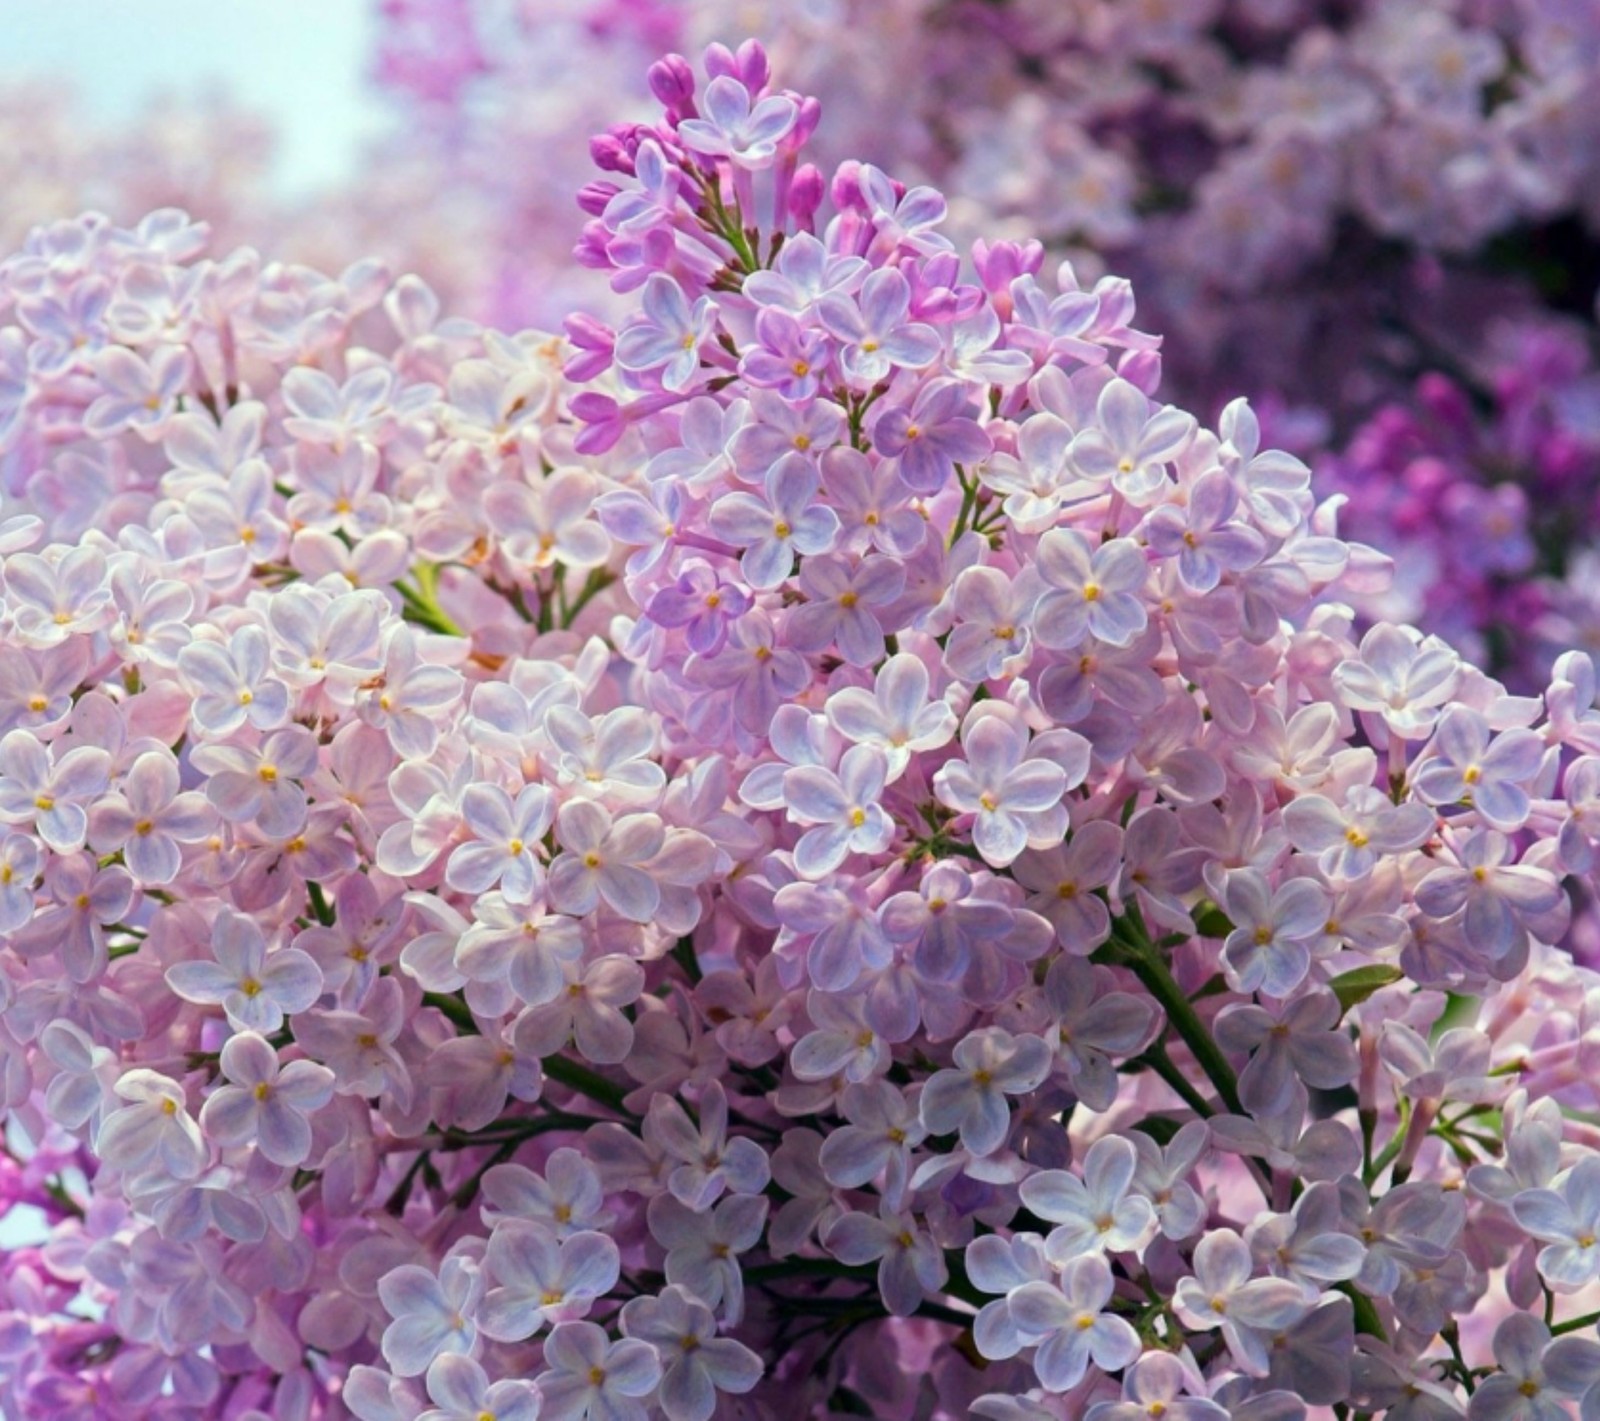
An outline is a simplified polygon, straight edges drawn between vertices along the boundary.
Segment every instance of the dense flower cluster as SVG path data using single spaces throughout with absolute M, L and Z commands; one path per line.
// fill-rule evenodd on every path
M 428 287 L 363 263 L 334 278 L 241 252 L 206 260 L 202 231 L 172 211 L 125 229 L 91 217 L 38 230 L 1 268 L 0 1020 L 7 1198 L 44 1214 L 49 1237 L 0 1263 L 0 1407 L 21 1417 L 563 1421 L 730 1416 L 1262 1421 L 1338 1406 L 1408 1421 L 1539 1421 L 1600 1400 L 1600 1169 L 1594 1048 L 1600 979 L 1563 953 L 1572 903 L 1600 862 L 1600 720 L 1591 661 L 1566 654 L 1542 697 L 1514 697 L 1436 638 L 1392 622 L 1359 632 L 1346 600 L 1381 589 L 1386 560 L 1341 537 L 1303 462 L 1268 448 L 1242 399 L 1209 427 L 1157 396 L 1162 359 L 1122 279 L 1045 278 L 1037 248 L 980 241 L 966 262 L 941 232 L 945 199 L 854 162 L 827 176 L 805 159 L 820 106 L 776 84 L 756 44 L 650 70 L 665 116 L 600 139 L 579 259 L 625 298 L 617 325 L 575 316 L 564 340 L 444 320 Z

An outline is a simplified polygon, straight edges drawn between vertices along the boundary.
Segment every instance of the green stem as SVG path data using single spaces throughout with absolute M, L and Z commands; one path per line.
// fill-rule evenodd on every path
M 702 973 L 695 950 L 693 939 L 690 934 L 679 938 L 671 954 L 683 970 L 691 984 L 698 984 L 702 978 Z
M 451 618 L 428 597 L 398 580 L 392 585 L 404 603 L 403 614 L 406 620 L 445 635 L 464 637 L 465 633 Z
M 473 1035 L 481 1035 L 471 1010 L 463 998 L 453 994 L 430 992 L 424 992 L 423 1003 L 438 1010 L 459 1029 Z
M 963 499 L 958 515 L 947 540 L 947 546 L 952 548 L 965 532 L 970 518 L 975 507 L 978 488 L 976 479 L 969 483 L 961 466 L 957 465 L 956 469 L 963 492 Z
M 1129 1064 L 1146 1066 L 1159 1076 L 1202 1118 L 1211 1117 L 1214 1113 L 1211 1106 L 1182 1073 L 1171 1059 L 1163 1044 L 1156 1042 L 1140 1056 L 1133 1059 Z
M 563 1056 L 546 1057 L 542 1062 L 543 1073 L 549 1078 L 594 1100 L 631 1119 L 637 1117 L 623 1104 L 628 1091 L 623 1087 L 610 1081 L 598 1073 Z
M 1115 924 L 1113 941 L 1121 950 L 1116 959 L 1129 967 L 1161 1005 L 1168 1019 L 1211 1081 L 1228 1112 L 1237 1116 L 1245 1114 L 1238 1095 L 1236 1076 L 1230 1064 L 1163 960 L 1146 938 L 1142 941 L 1133 936 L 1126 918 Z
M 1383 1149 L 1372 1161 L 1364 1175 L 1364 1181 L 1369 1187 L 1399 1155 L 1408 1130 L 1410 1111 L 1409 1101 L 1401 1096 L 1399 1103 L 1399 1116 L 1394 1133 Z
M 386 1201 L 384 1207 L 385 1211 L 396 1218 L 403 1214 L 416 1180 L 425 1168 L 429 1167 L 431 1152 L 425 1148 L 419 1151 L 404 1175 Z
M 1351 1283 L 1346 1282 L 1337 1285 L 1339 1291 L 1344 1292 L 1353 1303 L 1355 1332 L 1372 1336 L 1384 1341 L 1388 1341 L 1387 1336 L 1372 1299 L 1354 1287 Z
M 306 887 L 311 907 L 320 925 L 326 928 L 335 924 L 335 910 L 329 903 L 320 884 L 307 880 Z
M 563 628 L 570 628 L 587 605 L 602 591 L 609 587 L 615 579 L 613 574 L 602 567 L 590 572 L 583 587 L 571 605 L 563 608 L 562 623 Z
M 1441 1335 L 1451 1351 L 1458 1373 L 1469 1396 L 1475 1391 L 1475 1383 L 1470 1370 L 1466 1364 L 1461 1350 L 1458 1325 L 1453 1321 L 1442 1330 Z

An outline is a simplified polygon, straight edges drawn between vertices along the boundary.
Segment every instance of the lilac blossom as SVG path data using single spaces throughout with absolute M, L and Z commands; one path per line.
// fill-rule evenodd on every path
M 986 861 L 995 868 L 1008 866 L 1036 839 L 1042 848 L 1053 837 L 1058 839 L 1066 817 L 1061 798 L 1083 776 L 1080 768 L 1074 776 L 1056 760 L 1029 753 L 1027 732 L 1001 716 L 981 716 L 968 721 L 962 732 L 963 759 L 948 762 L 935 776 L 935 790 L 942 802 L 958 813 L 974 815 L 973 842 Z M 1067 755 L 1075 759 L 1075 746 L 1068 748 Z
M 931 677 L 925 663 L 907 652 L 888 658 L 878 670 L 872 691 L 853 686 L 842 688 L 830 696 L 825 710 L 831 725 L 848 739 L 877 749 L 887 757 L 890 779 L 897 778 L 915 753 L 939 748 L 955 736 L 958 718 L 943 700 L 930 700 Z
M 799 766 L 784 773 L 783 793 L 790 818 L 801 825 L 812 825 L 795 846 L 795 867 L 808 878 L 821 878 L 832 872 L 852 853 L 871 854 L 885 849 L 895 834 L 895 823 L 879 803 L 889 772 L 884 754 L 870 746 L 857 744 L 843 756 L 837 774 L 820 766 Z
M 1381 857 L 1421 846 L 1432 834 L 1436 820 L 1428 807 L 1412 802 L 1395 804 L 1379 790 L 1361 784 L 1346 791 L 1342 806 L 1317 793 L 1297 798 L 1284 810 L 1284 827 L 1296 848 L 1318 855 L 1317 864 L 1323 873 L 1334 879 L 1362 879 L 1373 871 Z
M 1011 1294 L 1006 1302 L 1012 1319 L 1023 1339 L 1038 1346 L 1032 1363 L 1040 1381 L 1049 1392 L 1066 1392 L 1077 1385 L 1091 1363 L 1103 1371 L 1116 1372 L 1129 1365 L 1140 1353 L 1138 1334 L 1126 1320 L 1106 1310 L 1114 1287 L 1109 1265 L 1097 1255 L 1072 1258 L 1063 1268 L 1059 1288 L 1043 1282 L 1028 1282 Z
M 923 1125 L 934 1135 L 959 1131 L 963 1145 L 975 1155 L 988 1155 L 1003 1146 L 1012 1124 L 1005 1095 L 1024 1095 L 1036 1088 L 1049 1072 L 1053 1060 L 1048 1046 L 1039 1036 L 1015 1036 L 997 1027 L 984 1032 L 968 1034 L 954 1052 L 954 1067 L 934 1073 L 924 1087 L 919 1103 Z
M 885 1205 L 878 1216 L 847 1212 L 831 1224 L 824 1235 L 824 1247 L 842 1262 L 857 1266 L 877 1261 L 878 1290 L 891 1316 L 910 1317 L 928 1296 L 939 1293 L 948 1281 L 948 1269 L 943 1250 L 907 1215 L 893 1212 Z
M 1016 915 L 1002 902 L 979 893 L 977 879 L 948 860 L 930 869 L 915 892 L 897 893 L 885 903 L 879 917 L 883 933 L 892 943 L 912 945 L 912 959 L 919 973 L 934 981 L 951 981 L 962 975 L 984 943 L 1006 936 L 1015 927 Z
M 1546 1188 L 1527 1190 L 1515 1196 L 1510 1205 L 1520 1225 L 1545 1245 L 1538 1254 L 1539 1273 L 1550 1283 L 1567 1288 L 1578 1287 L 1600 1275 L 1600 1166 L 1588 1159 L 1579 1162 L 1556 1189 Z
M 248 1030 L 231 1038 L 222 1049 L 220 1065 L 229 1083 L 209 1095 L 200 1113 L 200 1128 L 220 1146 L 256 1145 L 266 1159 L 280 1166 L 295 1167 L 311 1153 L 312 1135 L 308 1117 L 328 1103 L 333 1094 L 333 1073 L 325 1067 L 302 1059 L 281 1066 L 276 1052 L 262 1036 Z
M 713 1207 L 696 1212 L 671 1195 L 661 1195 L 651 1201 L 647 1217 L 651 1234 L 667 1251 L 664 1267 L 668 1283 L 682 1287 L 717 1312 L 731 1328 L 744 1319 L 744 1280 L 738 1258 L 756 1245 L 765 1230 L 769 1203 L 763 1196 L 737 1193 L 725 1196 Z
M 893 409 L 874 425 L 873 440 L 908 489 L 917 495 L 933 495 L 943 488 L 962 465 L 974 465 L 992 451 L 990 441 L 980 425 L 970 417 L 967 391 L 954 381 L 932 381 L 924 387 L 910 409 Z
M 1441 866 L 1428 873 L 1416 890 L 1418 904 L 1432 916 L 1442 919 L 1464 909 L 1463 929 L 1470 944 L 1493 961 L 1504 957 L 1520 942 L 1529 922 L 1564 903 L 1559 881 L 1545 869 L 1510 862 L 1514 849 L 1508 837 L 1491 829 L 1478 830 L 1456 848 L 1460 867 Z
M 659 1383 L 663 1368 L 651 1343 L 630 1338 L 612 1341 L 603 1329 L 593 1323 L 578 1321 L 557 1324 L 546 1337 L 544 1348 L 545 1371 L 535 1381 L 541 1398 L 540 1416 L 549 1421 L 644 1421 L 647 1400 Z
M 1445 712 L 1430 743 L 1432 754 L 1419 770 L 1415 782 L 1417 795 L 1430 804 L 1443 805 L 1459 802 L 1469 804 L 1488 826 L 1506 833 L 1515 832 L 1526 821 L 1531 805 L 1526 786 L 1538 771 L 1546 749 L 1540 737 L 1530 731 L 1510 729 L 1495 737 L 1491 746 L 1488 726 L 1481 715 L 1463 706 L 1454 706 Z
M 1381 716 L 1392 733 L 1408 739 L 1425 738 L 1440 715 L 1440 706 L 1453 694 L 1460 676 L 1460 659 L 1437 638 L 1423 638 L 1400 627 L 1385 624 L 1374 627 L 1361 639 L 1359 656 L 1343 662 L 1334 672 L 1335 685 L 1343 702 L 1352 709 Z
M 519 1049 L 539 1058 L 557 1054 L 570 1040 L 585 1059 L 600 1065 L 624 1060 L 633 1044 L 634 1028 L 621 1009 L 637 1001 L 644 988 L 644 973 L 635 962 L 619 954 L 608 954 L 585 964 L 577 958 L 562 963 L 565 984 L 549 1002 L 529 1006 L 517 1019 L 512 1034 Z
M 1131 1191 L 1138 1158 L 1129 1142 L 1112 1136 L 1096 1142 L 1084 1158 L 1082 1180 L 1064 1170 L 1045 1170 L 1023 1182 L 1021 1198 L 1031 1211 L 1055 1225 L 1045 1241 L 1046 1255 L 1056 1267 L 1085 1254 L 1140 1250 L 1155 1231 L 1155 1213 L 1148 1199 Z
M 95 1150 L 109 1164 L 132 1171 L 156 1164 L 175 1180 L 195 1179 L 204 1165 L 207 1154 L 199 1127 L 187 1111 L 184 1088 L 168 1077 L 148 1068 L 135 1068 L 124 1072 L 114 1085 L 115 1095 L 127 1103 L 105 1114 L 95 1135 Z
M 806 559 L 799 575 L 799 587 L 808 600 L 790 614 L 786 626 L 790 644 L 798 651 L 811 654 L 833 646 L 848 664 L 869 667 L 883 659 L 886 639 L 876 611 L 899 598 L 904 588 L 904 570 L 888 557 L 868 556 L 852 569 L 841 559 L 820 556 Z
M 305 1011 L 317 1001 L 323 990 L 322 975 L 309 955 L 297 947 L 280 947 L 269 953 L 263 932 L 251 918 L 227 911 L 219 915 L 210 934 L 214 961 L 193 960 L 179 963 L 167 969 L 166 978 L 173 990 L 188 1001 L 221 1005 L 236 1031 L 277 1032 L 286 1016 Z
M 646 613 L 657 625 L 670 629 L 684 628 L 685 640 L 691 650 L 702 655 L 714 656 L 726 642 L 729 624 L 738 620 L 752 605 L 750 597 L 736 584 L 722 580 L 712 569 L 703 566 L 688 569 L 673 586 L 661 589 L 652 597 Z
M 604 1234 L 581 1230 L 562 1239 L 540 1224 L 515 1219 L 498 1222 L 490 1236 L 484 1264 L 490 1282 L 475 1320 L 484 1335 L 498 1341 L 511 1342 L 527 1339 L 548 1324 L 581 1319 L 616 1282 L 620 1266 L 617 1245 Z
M 1030 893 L 1026 905 L 1053 925 L 1058 942 L 1071 953 L 1086 956 L 1111 934 L 1110 911 L 1094 890 L 1112 883 L 1121 872 L 1123 835 L 1116 826 L 1105 821 L 1093 821 L 1080 827 L 1063 847 L 1024 852 L 1013 867 L 1013 875 Z
M 121 793 L 103 797 L 95 806 L 89 820 L 89 840 L 101 853 L 120 849 L 128 869 L 143 887 L 159 887 L 172 882 L 182 869 L 183 846 L 199 843 L 210 835 L 216 818 L 204 795 L 195 791 L 181 791 L 179 770 L 172 756 L 164 750 L 151 750 L 139 755 L 123 780 Z
M 642 304 L 643 318 L 624 332 L 617 345 L 617 359 L 621 368 L 637 375 L 659 371 L 663 387 L 677 392 L 686 389 L 694 379 L 700 363 L 699 347 L 709 337 L 716 318 L 714 305 L 708 297 L 701 297 L 691 305 L 678 283 L 664 274 L 655 274 L 646 285 Z
M 724 495 L 711 509 L 710 526 L 717 535 L 746 550 L 739 563 L 753 590 L 767 590 L 781 583 L 792 571 L 795 556 L 822 553 L 832 544 L 839 527 L 837 515 L 826 506 L 814 503 L 820 484 L 816 471 L 801 455 L 786 455 L 769 469 L 765 479 L 765 498 L 741 491 Z
M 1165 503 L 1152 512 L 1145 526 L 1146 539 L 1158 554 L 1175 557 L 1179 578 L 1193 592 L 1205 594 L 1217 586 L 1224 573 L 1242 570 L 1259 562 L 1266 549 L 1265 539 L 1252 527 L 1232 521 L 1238 502 L 1236 487 L 1226 473 L 1219 469 L 1203 474 L 1195 483 L 1184 511 Z
M 480 1421 L 483 1416 L 493 1417 L 495 1421 L 535 1421 L 541 1410 L 541 1396 L 530 1381 L 507 1379 L 490 1383 L 486 1372 L 471 1357 L 456 1353 L 446 1353 L 436 1358 L 426 1373 L 426 1385 L 433 1408 L 422 1413 L 417 1421 Z
M 300 784 L 317 768 L 319 756 L 315 737 L 302 727 L 295 726 L 271 733 L 257 750 L 228 745 L 207 745 L 196 748 L 190 763 L 207 776 L 206 797 L 219 814 L 230 823 L 253 823 L 264 833 L 274 837 L 290 837 L 306 823 L 308 800 Z
M 712 1311 L 681 1287 L 669 1286 L 659 1295 L 631 1299 L 622 1309 L 621 1325 L 625 1336 L 654 1346 L 662 1368 L 657 1401 L 670 1421 L 708 1421 L 716 1408 L 718 1393 L 740 1395 L 752 1390 L 764 1371 L 758 1356 L 736 1340 L 717 1336 Z
M 899 271 L 884 268 L 869 275 L 856 297 L 830 292 L 818 301 L 817 311 L 824 328 L 842 344 L 841 363 L 850 380 L 863 388 L 887 377 L 895 366 L 920 369 L 936 359 L 941 348 L 936 333 L 930 326 L 908 318 L 911 301 L 911 286 Z M 913 477 L 930 472 L 920 458 L 913 467 Z M 967 437 L 953 430 L 952 440 L 959 442 Z
M 1043 580 L 1054 590 L 1046 594 L 1035 611 L 1035 626 L 1042 645 L 1054 648 L 1069 648 L 1080 644 L 1086 631 L 1100 640 L 1116 646 L 1126 646 L 1146 628 L 1148 618 L 1140 596 L 1149 575 L 1144 554 L 1132 540 L 1116 539 L 1092 548 L 1082 535 L 1067 529 L 1053 529 L 1040 540 L 1037 565 Z
M 446 871 L 447 882 L 458 890 L 482 894 L 498 884 L 512 902 L 530 902 L 543 884 L 544 870 L 538 853 L 555 814 L 551 794 L 545 786 L 534 784 L 521 788 L 514 799 L 501 787 L 493 785 L 474 785 L 467 790 L 462 799 L 462 819 L 473 838 L 452 851 Z
M 1148 1042 L 1160 1019 L 1159 1007 L 1131 993 L 1104 990 L 1104 977 L 1080 957 L 1062 956 L 1051 963 L 1042 986 L 1041 1003 L 1049 1021 L 1044 1036 L 1052 1042 L 1059 1068 L 1079 1098 L 1091 1109 L 1105 1109 L 1116 1097 L 1116 1076 L 1111 1057 L 1134 1055 Z
M 89 817 L 83 802 L 98 799 L 107 787 L 113 762 L 104 749 L 86 744 L 56 756 L 29 731 L 17 729 L 0 739 L 0 822 L 28 826 L 56 854 L 72 854 L 82 849 L 89 829 Z
M 223 739 L 248 722 L 258 730 L 276 729 L 287 719 L 290 703 L 288 688 L 270 674 L 270 643 L 264 628 L 247 624 L 236 629 L 226 643 L 193 640 L 178 655 L 179 671 L 199 691 L 194 710 L 195 723 L 209 735 Z
M 378 1296 L 392 1319 L 384 1331 L 381 1344 L 384 1358 L 396 1376 L 421 1376 L 440 1356 L 470 1354 L 477 1337 L 475 1318 L 484 1297 L 485 1278 L 478 1265 L 463 1257 L 446 1258 L 436 1274 L 420 1265 L 406 1264 L 388 1271 L 378 1283 Z
M 1203 1329 L 1219 1329 L 1235 1362 L 1250 1375 L 1265 1376 L 1268 1370 L 1267 1335 L 1303 1317 L 1310 1306 L 1300 1285 L 1286 1278 L 1254 1276 L 1250 1250 L 1237 1233 L 1221 1228 L 1206 1235 L 1195 1248 L 1194 1275 L 1180 1280 L 1173 1298 L 1174 1310 L 1188 1325 Z
M 1328 919 L 1330 901 L 1326 890 L 1313 879 L 1292 879 L 1271 892 L 1264 876 L 1254 869 L 1240 869 L 1228 876 L 1223 905 L 1235 927 L 1225 941 L 1224 952 L 1231 979 L 1242 992 L 1261 991 L 1275 998 L 1286 998 L 1304 979 L 1310 967 L 1309 942 L 1321 934 Z
M 690 150 L 713 157 L 728 157 L 741 168 L 754 170 L 768 166 L 773 160 L 777 144 L 794 126 L 799 114 L 794 101 L 784 96 L 768 96 L 753 104 L 749 89 L 732 76 L 723 75 L 713 79 L 704 91 L 704 119 L 690 119 L 678 125 L 677 134 Z
M 1098 481 L 1110 481 L 1120 494 L 1136 505 L 1149 504 L 1169 481 L 1163 465 L 1180 452 L 1195 432 L 1194 418 L 1172 407 L 1153 410 L 1144 394 L 1127 380 L 1113 379 L 1103 389 L 1096 404 L 1094 423 L 1074 437 L 1067 457 L 1081 476 Z
M 728 1102 L 721 1084 L 714 1082 L 708 1086 L 699 1103 L 699 1123 L 695 1126 L 679 1102 L 660 1094 L 653 1099 L 646 1117 L 645 1138 L 676 1163 L 666 1182 L 674 1198 L 695 1212 L 705 1211 L 726 1191 L 748 1195 L 759 1195 L 771 1174 L 765 1153 L 747 1137 L 728 1137 Z

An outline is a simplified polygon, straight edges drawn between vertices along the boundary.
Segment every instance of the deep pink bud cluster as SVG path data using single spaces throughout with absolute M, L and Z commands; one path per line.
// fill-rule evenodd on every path
M 1548 320 L 1506 324 L 1484 354 L 1483 398 L 1474 402 L 1469 388 L 1435 373 L 1420 380 L 1411 405 L 1388 404 L 1357 430 L 1341 454 L 1318 461 L 1318 485 L 1350 499 L 1340 519 L 1352 532 L 1394 551 L 1401 574 L 1389 592 L 1361 604 L 1363 614 L 1416 622 L 1449 638 L 1480 663 L 1500 670 L 1520 691 L 1540 684 L 1555 656 L 1568 646 L 1593 646 L 1597 622 L 1590 528 L 1600 492 L 1600 429 L 1593 416 L 1600 399 L 1600 379 L 1582 330 L 1572 325 Z

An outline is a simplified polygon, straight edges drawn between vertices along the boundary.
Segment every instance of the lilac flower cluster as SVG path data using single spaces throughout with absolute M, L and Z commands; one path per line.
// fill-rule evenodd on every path
M 1394 596 L 1359 610 L 1435 630 L 1521 690 L 1532 687 L 1564 645 L 1593 645 L 1583 532 L 1599 485 L 1593 459 L 1600 391 L 1571 368 L 1593 366 L 1600 108 L 1593 99 L 1600 16 L 1590 3 L 1527 1 L 1114 0 L 941 4 L 926 0 L 848 0 L 763 6 L 759 25 L 784 72 L 823 100 L 851 146 L 821 151 L 912 174 L 950 193 L 956 234 L 1041 238 L 1089 280 L 1108 268 L 1133 278 L 1148 316 L 1174 339 L 1166 378 L 1180 404 L 1215 411 L 1241 390 L 1254 395 L 1271 432 L 1316 464 L 1318 493 L 1348 492 L 1361 508 L 1350 531 L 1396 558 L 1403 574 Z M 537 288 L 523 257 L 540 231 L 559 125 L 573 110 L 551 99 L 550 55 L 581 45 L 584 75 L 619 77 L 640 49 L 673 34 L 732 42 L 751 22 L 745 8 L 726 1 L 572 0 L 554 16 L 497 0 L 393 0 L 383 50 L 385 79 L 413 96 L 412 126 L 422 142 L 448 140 L 476 198 L 496 193 L 521 281 L 501 282 L 501 295 Z M 507 145 L 530 155 L 522 165 L 501 162 Z
M 740 39 L 756 23 L 784 72 L 827 105 L 840 137 L 822 152 L 912 174 L 950 193 L 958 233 L 1039 237 L 1092 276 L 1107 266 L 1134 277 L 1146 306 L 1180 343 L 1172 372 L 1186 401 L 1211 407 L 1243 388 L 1348 415 L 1402 390 L 1445 349 L 1482 343 L 1481 312 L 1539 306 L 1531 282 L 1506 279 L 1506 268 L 1558 275 L 1566 309 L 1591 308 L 1600 122 L 1592 81 L 1600 49 L 1600 18 L 1588 0 L 936 0 L 782 0 L 752 13 L 736 0 L 577 0 L 532 8 L 506 0 L 388 0 L 379 75 L 412 99 L 413 144 L 445 140 L 467 159 L 462 192 L 495 194 L 511 250 L 519 233 L 538 242 L 546 171 L 562 150 L 550 137 L 583 98 L 551 72 L 552 56 L 577 49 L 585 93 L 603 76 L 631 89 L 629 66 L 641 47 Z M 528 161 L 501 162 L 509 145 Z
M 0 270 L 0 826 L 0 1183 L 49 1227 L 0 1261 L 0 1408 L 19 1417 L 458 1421 L 827 1416 L 1292 1420 L 1328 1406 L 1409 1420 L 1536 1421 L 1600 1402 L 1600 1193 L 1593 1058 L 1600 980 L 1565 953 L 1572 902 L 1600 865 L 1600 712 L 1590 659 L 1563 655 L 1543 696 L 1513 696 L 1436 637 L 1390 621 L 1358 633 L 1349 600 L 1382 590 L 1387 560 L 1341 537 L 1303 462 L 1267 447 L 1243 399 L 1210 427 L 1158 397 L 1162 358 L 1122 279 L 1085 282 L 1009 241 L 950 244 L 943 197 L 856 162 L 826 176 L 806 158 L 820 105 L 778 86 L 755 44 L 651 69 L 663 116 L 599 140 L 579 259 L 627 298 L 618 324 L 573 316 L 564 339 L 444 320 L 429 288 L 362 263 L 333 278 L 244 251 L 205 259 L 203 230 L 169 210 L 127 229 L 93 217 L 40 229 Z

